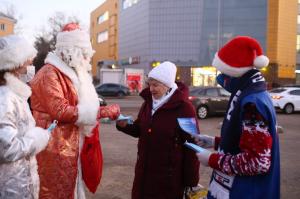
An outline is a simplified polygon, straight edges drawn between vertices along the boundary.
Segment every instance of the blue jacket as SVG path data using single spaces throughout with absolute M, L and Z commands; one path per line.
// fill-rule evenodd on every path
M 248 103 L 254 103 L 257 109 L 264 118 L 268 121 L 270 133 L 272 137 L 271 162 L 270 168 L 267 174 L 251 176 L 242 176 L 236 175 L 233 180 L 231 187 L 224 187 L 229 190 L 229 199 L 275 199 L 280 198 L 280 169 L 279 146 L 278 134 L 276 132 L 276 114 L 271 100 L 266 90 L 265 82 L 259 71 L 254 69 L 249 71 L 240 78 L 227 78 L 227 81 L 223 81 L 225 76 L 224 75 L 218 76 L 218 81 L 224 88 L 232 93 L 229 103 L 227 114 L 224 119 L 221 134 L 221 141 L 219 149 L 225 153 L 236 154 L 241 153 L 239 146 L 240 138 L 242 131 L 242 117 L 244 105 Z M 209 193 L 207 198 L 214 198 Z M 213 176 L 217 173 L 214 170 Z

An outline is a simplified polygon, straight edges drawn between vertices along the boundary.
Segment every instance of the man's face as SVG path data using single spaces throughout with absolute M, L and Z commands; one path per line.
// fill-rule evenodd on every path
M 159 99 L 167 92 L 169 88 L 162 83 L 154 79 L 149 79 L 148 82 L 148 86 L 149 84 L 150 91 L 154 99 Z

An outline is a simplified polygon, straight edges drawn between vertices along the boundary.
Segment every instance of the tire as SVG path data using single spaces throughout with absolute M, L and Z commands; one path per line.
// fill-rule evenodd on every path
M 283 109 L 286 114 L 290 114 L 294 112 L 294 106 L 291 104 L 289 103 L 285 105 L 284 109 Z
M 205 106 L 199 106 L 197 109 L 197 117 L 200 119 L 204 119 L 208 117 L 209 112 L 207 107 Z
M 122 92 L 118 92 L 117 95 L 118 98 L 122 98 L 126 95 Z

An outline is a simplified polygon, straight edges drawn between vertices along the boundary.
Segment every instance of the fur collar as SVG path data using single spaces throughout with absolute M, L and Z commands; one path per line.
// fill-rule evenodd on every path
M 4 77 L 7 82 L 7 87 L 23 99 L 27 100 L 31 95 L 31 88 L 25 83 L 20 80 L 15 76 L 12 73 L 6 72 L 4 76 Z
M 64 62 L 55 54 L 51 52 L 49 52 L 45 60 L 46 65 L 47 64 L 50 64 L 57 68 L 58 69 L 71 80 L 76 90 L 78 91 L 79 87 L 79 80 L 77 75 L 75 71 Z

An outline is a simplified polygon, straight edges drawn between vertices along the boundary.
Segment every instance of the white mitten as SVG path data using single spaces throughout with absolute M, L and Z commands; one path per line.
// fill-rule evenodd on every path
M 210 155 L 213 154 L 208 150 L 204 149 L 200 152 L 196 153 L 197 156 L 199 161 L 205 166 L 208 166 L 208 163 Z
M 35 127 L 26 132 L 25 137 L 28 137 L 34 140 L 33 145 L 34 150 L 34 154 L 36 154 L 45 149 L 48 143 L 50 136 L 50 134 L 48 130 L 39 127 Z
M 193 137 L 195 141 L 197 144 L 198 145 L 204 148 L 210 148 L 214 147 L 215 143 L 215 138 L 211 136 L 198 134 L 199 135 L 194 135 Z

